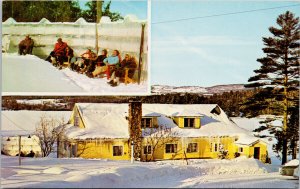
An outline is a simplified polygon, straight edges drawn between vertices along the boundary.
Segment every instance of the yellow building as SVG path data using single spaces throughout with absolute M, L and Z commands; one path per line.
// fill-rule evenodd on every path
M 265 163 L 267 156 L 267 144 L 258 138 L 254 137 L 252 133 L 239 127 L 229 119 L 222 109 L 217 104 L 145 104 L 137 103 L 134 107 L 141 110 L 135 111 L 130 109 L 130 104 L 118 104 L 114 103 L 102 104 L 77 103 L 74 107 L 66 132 L 67 142 L 60 144 L 60 152 L 61 156 L 90 158 L 103 158 L 115 160 L 129 160 L 131 157 L 131 146 L 133 141 L 133 148 L 135 152 L 135 158 L 144 161 L 174 159 L 217 158 L 226 158 L 231 159 L 241 155 L 258 159 Z M 135 135 L 140 133 L 140 137 Z

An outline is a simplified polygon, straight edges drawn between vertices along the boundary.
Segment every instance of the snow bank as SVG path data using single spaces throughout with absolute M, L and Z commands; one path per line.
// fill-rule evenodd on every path
M 22 167 L 16 166 L 18 159 L 15 157 L 9 157 L 5 156 L 2 160 L 2 171 L 8 171 L 7 177 L 2 177 L 1 184 L 6 187 L 22 188 L 26 187 L 35 188 L 37 187 L 42 188 L 46 187 L 59 188 L 96 188 L 100 187 L 111 188 L 121 188 L 149 187 L 153 188 L 160 187 L 200 187 L 218 184 L 224 187 L 229 186 L 226 182 L 232 185 L 234 183 L 239 184 L 238 180 L 247 179 L 248 183 L 243 187 L 250 187 L 249 183 L 254 182 L 259 186 L 263 185 L 271 181 L 276 182 L 293 185 L 292 181 L 286 182 L 280 177 L 279 181 L 275 180 L 280 176 L 277 172 L 270 169 L 270 165 L 265 165 L 254 159 L 239 158 L 232 160 L 189 160 L 189 165 L 185 165 L 183 160 L 179 160 L 156 162 L 136 162 L 132 164 L 128 161 L 107 161 L 103 160 L 73 159 L 37 158 L 36 159 L 28 158 L 22 160 Z M 22 179 L 22 182 L 12 182 L 17 179 Z M 274 185 L 266 185 L 273 188 Z
M 90 78 L 85 75 L 72 71 L 68 68 L 62 70 L 58 70 L 48 62 L 44 60 L 32 55 L 20 56 L 16 54 L 8 54 L 4 53 L 2 56 L 2 91 L 6 94 L 28 94 L 37 93 L 42 94 L 44 93 L 48 95 L 55 94 L 63 92 L 66 94 L 95 95 L 123 95 L 127 94 L 136 95 L 148 94 L 148 85 L 147 81 L 141 82 L 140 85 L 136 84 L 130 84 L 126 85 L 123 83 L 116 87 L 112 87 L 108 84 L 106 78 Z
M 60 174 L 66 171 L 64 168 L 58 167 L 53 167 L 43 170 L 43 173 L 48 174 Z
M 298 159 L 294 159 L 290 161 L 285 164 L 284 166 L 299 166 L 299 160 Z

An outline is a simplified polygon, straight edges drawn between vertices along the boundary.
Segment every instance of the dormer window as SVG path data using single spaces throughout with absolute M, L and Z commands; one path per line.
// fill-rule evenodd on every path
M 142 121 L 141 126 L 143 128 L 150 128 L 154 125 L 153 124 L 152 118 L 142 118 L 141 123 Z
M 195 124 L 195 118 L 184 118 L 184 127 L 187 128 L 194 128 Z

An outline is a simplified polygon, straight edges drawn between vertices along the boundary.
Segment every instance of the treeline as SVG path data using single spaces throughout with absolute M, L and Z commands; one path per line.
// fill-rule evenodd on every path
M 96 22 L 96 1 L 88 1 L 86 4 L 87 8 L 86 10 L 82 10 L 79 5 L 78 1 L 29 1 L 25 0 L 13 1 L 6 1 L 8 0 L 2 2 L 2 21 L 6 20 L 10 17 L 14 18 L 18 22 L 39 22 L 42 18 L 46 18 L 51 22 L 75 22 L 78 18 L 83 17 L 86 21 L 91 22 Z M 111 12 L 110 9 L 111 1 L 103 4 L 102 9 L 102 15 L 110 17 L 112 21 L 116 21 L 124 18 L 117 12 Z
M 250 112 L 249 107 L 247 104 L 247 99 L 259 92 L 254 90 L 244 90 L 240 91 L 230 92 L 225 92 L 221 94 L 216 94 L 209 96 L 205 96 L 201 94 L 197 94 L 187 93 L 183 94 L 177 93 L 164 94 L 160 95 L 140 96 L 59 96 L 41 96 L 2 96 L 2 110 L 30 110 L 53 111 L 69 111 L 73 109 L 75 103 L 127 103 L 131 101 L 140 101 L 143 103 L 150 103 L 173 104 L 217 104 L 226 112 L 228 116 L 237 116 L 246 115 Z M 60 105 L 48 103 L 42 104 L 32 104 L 18 103 L 17 100 L 36 100 L 38 99 L 59 99 L 59 103 Z M 282 112 L 278 109 L 270 108 L 267 106 L 263 109 L 257 109 L 255 113 L 257 115 L 263 114 L 267 114 L 280 115 Z M 294 95 L 295 96 L 299 95 L 296 92 Z M 282 106 L 279 102 L 277 106 Z
M 230 116 L 238 116 L 242 113 L 241 108 L 243 103 L 247 97 L 253 94 L 253 90 L 245 90 L 247 91 L 226 92 L 219 94 L 215 94 L 211 96 L 204 96 L 200 94 L 192 94 L 188 93 L 182 94 L 176 93 L 159 95 L 143 96 L 68 96 L 64 97 L 50 96 L 45 97 L 33 96 L 28 97 L 20 96 L 2 96 L 2 109 L 5 110 L 25 110 L 23 109 L 32 110 L 53 111 L 58 110 L 69 111 L 73 108 L 75 103 L 127 103 L 131 101 L 140 101 L 144 103 L 153 103 L 176 104 L 217 104 Z M 65 103 L 65 106 L 56 106 L 49 104 L 38 104 L 40 105 L 23 104 L 17 103 L 17 99 L 25 99 L 29 100 L 36 99 L 61 99 L 59 103 Z

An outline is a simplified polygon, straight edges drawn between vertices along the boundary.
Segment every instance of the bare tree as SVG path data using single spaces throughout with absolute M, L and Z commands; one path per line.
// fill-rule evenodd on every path
M 146 159 L 144 160 L 148 161 L 152 161 L 156 160 L 154 158 L 155 151 L 160 148 L 165 146 L 165 144 L 169 143 L 173 143 L 177 141 L 179 135 L 177 131 L 172 131 L 172 129 L 161 125 L 159 126 L 158 126 L 150 128 L 145 128 L 143 132 L 144 140 L 144 148 L 150 146 L 151 150 L 151 154 L 146 153 L 145 155 Z M 176 150 L 175 154 L 177 154 L 179 152 Z
M 53 151 L 55 142 L 56 142 L 58 138 L 61 138 L 64 132 L 65 128 L 64 118 L 58 119 L 59 118 L 47 117 L 44 115 L 42 115 L 36 127 L 36 133 L 34 133 L 38 136 L 41 149 L 42 153 L 42 157 L 46 157 L 47 156 Z

